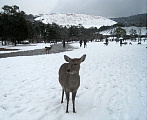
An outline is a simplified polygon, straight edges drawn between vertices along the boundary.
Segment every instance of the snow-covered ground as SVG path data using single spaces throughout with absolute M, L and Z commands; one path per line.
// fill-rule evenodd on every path
M 45 43 L 47 44 L 43 43 L 37 44 L 38 43 L 34 44 L 25 44 L 27 45 L 23 44 L 19 44 L 16 46 L 12 45 L 6 46 L 2 46 L 0 43 L 0 48 L 11 49 L 19 49 L 14 51 L 12 50 L 13 51 L 8 50 L 10 51 L 0 51 L 0 55 L 2 53 L 10 53 L 14 52 L 25 51 L 37 49 L 42 49 L 46 47 L 46 46 L 49 47 L 50 47 L 51 44 L 49 43 Z
M 44 55 L 34 56 L 26 56 L 20 57 L 4 58 L 0 59 L 0 120 L 147 120 L 147 47 L 146 49 L 147 43 L 143 42 L 142 41 L 142 45 L 137 45 L 137 42 L 133 42 L 133 45 L 120 46 L 114 42 L 110 42 L 108 46 L 106 46 L 102 43 L 98 42 L 87 43 L 87 48 L 81 48 L 61 53 Z M 66 99 L 63 104 L 60 103 L 61 99 L 61 87 L 58 81 L 58 70 L 61 64 L 65 62 L 63 57 L 65 54 L 71 57 L 80 57 L 84 54 L 88 55 L 86 59 L 81 65 L 80 73 L 81 77 L 81 84 L 76 97 L 76 113 L 72 113 L 72 103 L 70 98 L 69 110 L 69 114 L 65 113 L 66 107 Z M 79 43 L 74 43 L 73 46 L 79 46 Z

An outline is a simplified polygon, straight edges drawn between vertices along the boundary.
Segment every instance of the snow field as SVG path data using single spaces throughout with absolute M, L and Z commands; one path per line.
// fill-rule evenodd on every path
M 87 43 L 87 48 L 81 48 L 61 53 L 35 56 L 16 57 L 10 58 L 6 58 L 0 59 L 1 68 L 0 69 L 0 120 L 68 120 L 76 120 L 74 119 L 83 120 L 146 120 L 147 118 L 147 93 L 146 95 L 147 87 L 147 54 L 146 43 L 142 43 L 142 45 L 137 45 L 137 43 L 132 45 L 126 45 L 121 47 L 114 42 L 110 42 L 110 43 L 107 47 L 102 43 L 97 42 Z M 66 107 L 66 98 L 63 104 L 60 103 L 61 99 L 61 94 L 62 90 L 60 85 L 58 81 L 58 72 L 59 68 L 65 61 L 63 57 L 65 54 L 71 57 L 80 57 L 84 54 L 87 55 L 86 59 L 81 65 L 80 73 L 81 79 L 81 84 L 77 93 L 76 100 L 76 114 L 72 113 L 72 102 L 70 98 L 69 110 L 69 114 L 65 113 Z M 73 46 L 79 46 L 79 43 L 74 43 Z

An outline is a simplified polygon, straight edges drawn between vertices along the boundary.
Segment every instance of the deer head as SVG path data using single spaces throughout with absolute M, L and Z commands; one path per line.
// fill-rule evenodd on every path
M 86 56 L 85 54 L 80 58 L 73 58 L 73 59 L 65 55 L 64 54 L 64 58 L 68 63 L 67 71 L 66 72 L 70 74 L 78 74 L 80 69 L 80 65 L 82 61 L 83 62 L 85 60 Z

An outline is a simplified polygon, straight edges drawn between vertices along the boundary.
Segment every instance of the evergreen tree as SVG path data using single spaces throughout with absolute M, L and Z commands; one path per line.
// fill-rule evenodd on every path
M 133 29 L 132 29 L 128 32 L 130 32 L 131 39 L 136 39 L 137 35 L 137 31 Z
M 117 29 L 116 27 L 116 31 L 115 29 L 113 34 L 116 35 L 117 38 L 124 37 L 126 36 L 126 30 L 120 27 L 118 27 Z
M 57 24 L 53 23 L 51 24 L 47 24 L 45 31 L 45 37 L 47 41 L 48 42 L 52 41 L 56 42 L 58 38 L 59 40 L 60 36 L 60 28 Z
M 30 38 L 33 36 L 33 32 L 30 31 L 33 29 L 30 22 L 26 20 L 24 16 L 25 16 L 25 12 L 24 11 L 20 11 L 18 6 L 14 5 L 15 6 L 11 6 L 5 5 L 5 6 L 1 8 L 4 10 L 1 14 L 0 18 L 1 22 L 1 27 L 2 35 L 1 35 L 3 39 L 7 40 L 11 40 L 11 41 L 16 44 L 15 45 L 25 39 Z

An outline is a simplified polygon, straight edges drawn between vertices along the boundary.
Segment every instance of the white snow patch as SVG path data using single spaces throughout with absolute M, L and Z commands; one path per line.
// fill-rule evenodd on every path
M 17 44 L 17 46 L 12 45 L 4 46 L 0 46 L 0 48 L 11 49 L 19 49 L 14 51 L 13 50 L 11 51 L 0 51 L 0 55 L 2 53 L 10 53 L 14 52 L 25 51 L 39 49 L 44 49 L 46 47 L 50 47 L 51 44 L 49 43 L 44 44 L 46 43 L 37 43 L 35 44 L 25 44 L 27 45 L 23 44 Z

